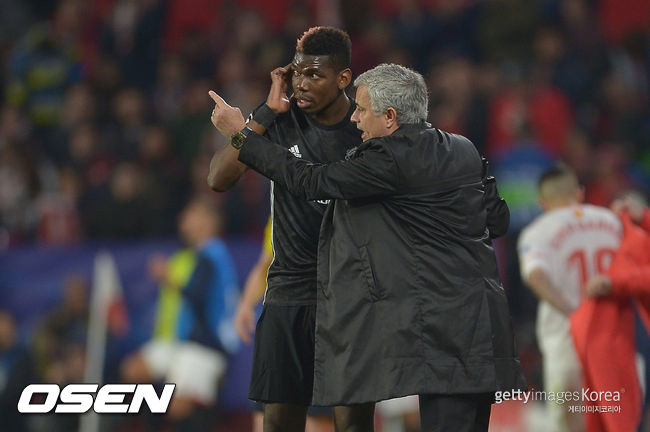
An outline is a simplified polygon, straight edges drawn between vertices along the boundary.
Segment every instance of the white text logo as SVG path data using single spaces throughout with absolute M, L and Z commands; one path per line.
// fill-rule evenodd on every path
M 97 413 L 138 413 L 144 401 L 152 413 L 165 413 L 168 407 L 176 385 L 172 384 L 165 384 L 162 393 L 158 396 L 152 384 L 108 384 L 99 388 L 98 384 L 70 384 L 62 388 L 55 384 L 30 384 L 23 390 L 18 405 L 18 412 L 23 413 L 47 413 L 53 410 L 57 413 L 84 413 L 92 409 Z M 32 402 L 34 394 L 46 395 L 42 402 Z M 126 395 L 133 393 L 130 403 L 124 403 Z
M 300 158 L 302 157 L 298 145 L 294 145 L 294 146 L 289 149 L 289 150 L 295 157 Z

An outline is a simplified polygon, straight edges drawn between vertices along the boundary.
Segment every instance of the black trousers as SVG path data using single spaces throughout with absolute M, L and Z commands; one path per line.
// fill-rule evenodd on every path
M 488 430 L 491 408 L 494 398 L 493 393 L 483 393 L 481 394 L 447 395 L 435 394 L 419 395 L 421 426 L 422 432 L 487 432 Z

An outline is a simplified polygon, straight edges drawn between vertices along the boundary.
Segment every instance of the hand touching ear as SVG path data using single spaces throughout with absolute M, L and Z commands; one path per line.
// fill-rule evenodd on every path
M 280 114 L 289 111 L 290 107 L 290 98 L 287 97 L 287 93 L 291 80 L 291 75 L 293 71 L 291 64 L 282 67 L 278 67 L 271 72 L 271 80 L 272 82 L 270 90 L 266 103 L 276 114 Z

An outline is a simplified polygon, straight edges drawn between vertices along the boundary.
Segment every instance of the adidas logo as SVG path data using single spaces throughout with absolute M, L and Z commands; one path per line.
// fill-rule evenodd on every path
M 299 150 L 298 145 L 294 145 L 294 146 L 289 149 L 289 150 L 294 156 L 298 158 L 302 158 L 302 156 Z

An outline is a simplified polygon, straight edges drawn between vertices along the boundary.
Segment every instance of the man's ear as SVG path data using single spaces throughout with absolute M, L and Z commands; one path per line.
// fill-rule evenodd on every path
M 389 129 L 397 125 L 397 114 L 395 108 L 391 107 L 388 107 L 386 111 L 383 114 L 385 121 L 386 128 Z
M 340 72 L 339 73 L 337 79 L 337 84 L 339 89 L 342 90 L 344 89 L 350 84 L 352 75 L 351 71 L 348 67 Z

